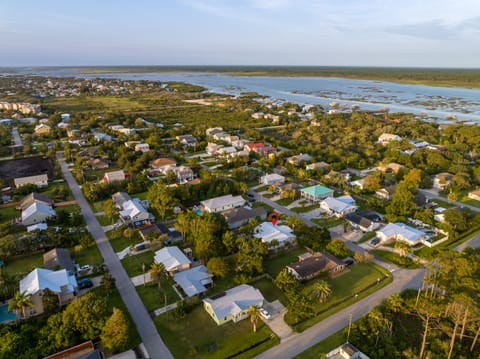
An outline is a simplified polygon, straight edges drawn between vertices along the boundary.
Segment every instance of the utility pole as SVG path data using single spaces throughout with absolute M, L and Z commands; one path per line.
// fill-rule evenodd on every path
M 351 329 L 352 321 L 352 313 L 350 313 L 349 318 L 349 323 L 347 335 L 347 343 L 349 342 L 349 338 Z

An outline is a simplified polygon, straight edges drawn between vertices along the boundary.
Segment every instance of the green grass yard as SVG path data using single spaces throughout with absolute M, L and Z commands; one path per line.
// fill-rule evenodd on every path
M 15 205 L 11 207 L 1 208 L 0 211 L 0 222 L 3 223 L 9 222 L 13 220 L 21 215 L 21 212 L 15 209 Z
M 103 263 L 103 258 L 100 253 L 96 244 L 92 244 L 90 247 L 84 248 L 78 245 L 70 251 L 71 254 L 76 263 L 83 265 L 89 264 L 90 265 L 99 265 Z
M 287 198 L 283 198 L 281 199 L 276 201 L 277 204 L 278 202 L 278 204 L 283 206 L 287 206 L 294 202 L 295 200 L 296 199 Z
M 313 210 L 318 208 L 318 205 L 316 204 L 311 204 L 313 205 L 309 205 L 300 207 L 295 207 L 291 208 L 292 211 L 298 213 L 304 213 L 309 212 Z
M 264 266 L 265 270 L 271 277 L 275 279 L 279 272 L 287 265 L 298 261 L 298 256 L 301 254 L 306 252 L 306 250 L 302 248 L 297 248 L 280 254 L 276 256 L 271 258 L 267 258 L 264 262 Z
M 264 297 L 268 302 L 272 302 L 278 300 L 285 305 L 289 302 L 285 294 L 268 278 L 263 278 L 249 284 L 260 290 Z
M 142 274 L 142 264 L 146 265 L 145 266 L 145 270 L 148 271 L 149 267 L 153 263 L 154 253 L 149 250 L 139 254 L 127 257 L 121 260 L 121 262 L 129 277 L 133 277 Z
M 119 252 L 125 249 L 126 248 L 142 242 L 143 240 L 139 237 L 141 236 L 133 236 L 131 240 L 126 237 L 122 236 L 114 238 L 111 238 L 111 236 L 107 236 L 110 240 L 110 244 L 111 244 L 113 249 L 115 252 Z
M 27 257 L 21 258 L 6 262 L 6 266 L 2 270 L 7 274 L 13 276 L 18 276 L 20 277 L 28 273 L 34 269 L 38 267 L 43 267 L 43 253 L 39 253 Z
M 326 338 L 320 342 L 311 347 L 300 354 L 294 357 L 294 359 L 315 359 L 322 358 L 322 356 L 334 349 L 345 343 L 346 341 L 345 328 L 339 331 Z
M 165 297 L 166 295 L 167 305 L 175 302 L 180 299 L 172 287 L 173 283 L 173 279 L 169 278 L 169 279 L 161 284 L 161 288 L 159 288 L 158 284 L 153 282 L 148 283 L 144 286 L 142 285 L 136 287 L 137 292 L 142 300 L 147 310 L 150 312 L 165 306 Z
M 251 323 L 248 318 L 236 323 L 230 322 L 220 326 L 217 325 L 204 309 L 202 305 L 198 305 L 193 308 L 192 312 L 187 314 L 184 319 L 174 319 L 172 313 L 164 314 L 153 319 L 160 334 L 175 358 L 202 358 L 215 359 L 226 358 L 239 352 L 262 340 L 269 339 L 264 343 L 259 346 L 245 352 L 234 358 L 251 358 L 258 354 L 279 343 L 278 339 L 271 331 L 260 319 L 257 324 L 257 333 L 253 332 Z
M 323 227 L 324 228 L 329 228 L 337 226 L 342 224 L 346 224 L 347 223 L 344 219 L 340 218 L 332 217 L 328 217 L 324 218 L 313 218 L 312 221 L 313 222 Z
M 387 251 L 379 250 L 372 250 L 372 253 L 379 257 L 380 257 L 385 260 L 395 264 L 399 266 L 411 269 L 419 268 L 419 265 L 415 263 L 412 259 L 405 257 L 401 257 L 399 254 Z

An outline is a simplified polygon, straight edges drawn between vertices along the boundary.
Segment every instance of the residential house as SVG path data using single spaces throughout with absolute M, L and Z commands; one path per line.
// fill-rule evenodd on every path
M 150 223 L 155 221 L 155 217 L 150 213 L 146 210 L 140 199 L 136 198 L 131 199 L 126 201 L 122 205 L 122 210 L 119 211 L 121 221 L 126 225 L 135 227 Z
M 350 186 L 353 188 L 357 187 L 358 189 L 363 190 L 364 190 L 365 186 L 365 180 L 364 178 L 360 178 L 362 179 L 352 181 L 350 182 Z
M 180 286 L 188 298 L 198 295 L 207 291 L 209 287 L 213 286 L 213 275 L 209 273 L 207 268 L 203 264 L 180 272 L 174 273 L 173 278 L 176 283 Z
M 123 207 L 124 203 L 131 200 L 131 197 L 125 192 L 117 192 L 112 195 L 112 199 L 118 209 L 123 209 Z
M 396 189 L 396 185 L 392 185 L 384 188 L 379 189 L 375 191 L 375 196 L 381 199 L 389 200 L 392 198 L 394 194 Z
M 182 240 L 182 236 L 177 230 L 168 228 L 165 224 L 161 223 L 153 223 L 155 224 L 150 224 L 142 226 L 138 228 L 140 234 L 143 240 L 145 241 L 149 240 L 149 234 L 152 233 L 159 237 L 166 234 L 165 242 L 169 244 L 171 243 L 178 242 Z
M 193 171 L 190 167 L 181 165 L 182 166 L 176 167 L 173 170 L 176 176 L 178 181 L 181 183 L 185 183 L 190 181 L 194 179 L 195 175 Z
M 310 162 L 312 158 L 310 155 L 306 154 L 301 154 L 289 157 L 288 157 L 286 161 L 291 164 L 295 166 L 298 166 L 302 164 L 303 163 Z
M 223 128 L 221 127 L 212 127 L 214 128 L 210 128 L 206 129 L 206 136 L 212 136 L 216 133 L 223 132 Z
M 92 341 L 87 342 L 83 343 L 57 353 L 50 355 L 43 359 L 104 359 L 104 357 L 100 351 L 94 348 Z
M 105 183 L 109 183 L 115 181 L 122 181 L 127 179 L 123 170 L 118 170 L 116 171 L 107 172 L 104 174 L 103 181 Z
M 48 224 L 46 223 L 38 223 L 26 227 L 28 233 L 35 231 L 39 231 L 38 232 L 47 230 L 48 228 Z
M 244 206 L 246 202 L 242 196 L 233 196 L 230 194 L 222 196 L 206 200 L 200 202 L 203 208 L 207 212 L 212 213 L 216 213 L 224 211 L 232 208 Z
M 381 229 L 376 232 L 378 238 L 382 241 L 392 240 L 401 241 L 405 242 L 411 246 L 415 245 L 422 242 L 426 239 L 427 235 L 424 232 L 400 222 L 390 223 Z
M 249 209 L 242 207 L 238 207 L 232 209 L 221 212 L 221 214 L 225 219 L 228 225 L 229 229 L 237 228 L 244 224 L 250 220 L 258 218 L 265 221 L 267 213 L 264 207 L 260 207 Z
M 296 183 L 287 183 L 289 184 L 285 184 L 278 186 L 277 187 L 277 192 L 282 196 L 284 193 L 289 192 L 295 192 L 295 196 L 297 194 L 300 188 L 300 186 Z
M 98 142 L 101 141 L 112 141 L 112 136 L 109 135 L 104 133 L 94 133 L 93 135 L 95 140 Z
M 377 169 L 379 171 L 385 173 L 392 173 L 397 174 L 400 170 L 405 168 L 406 167 L 397 163 L 389 163 L 387 164 L 378 166 Z
M 480 201 L 480 189 L 475 189 L 477 190 L 471 191 L 468 193 L 468 198 L 475 200 Z
M 20 210 L 24 210 L 25 209 L 35 202 L 43 204 L 49 206 L 53 206 L 54 201 L 47 196 L 34 192 L 32 192 L 24 198 L 16 208 Z
M 64 248 L 55 248 L 43 254 L 43 259 L 45 268 L 52 270 L 62 269 L 66 269 L 69 273 L 73 274 L 75 271 L 75 265 L 68 249 Z
M 327 352 L 326 358 L 329 359 L 370 359 L 370 357 L 365 354 L 353 345 L 348 342 L 336 348 L 328 353 Z
M 439 207 L 435 207 L 434 210 L 434 220 L 441 223 L 445 223 L 445 220 L 444 213 L 446 209 L 447 208 Z
M 237 150 L 235 147 L 231 146 L 227 147 L 223 147 L 219 148 L 216 152 L 216 154 L 222 157 L 234 157 L 237 152 Z
M 262 156 L 267 156 L 276 152 L 275 148 L 271 146 L 266 146 L 265 144 L 261 143 L 250 143 L 245 145 L 244 150 L 257 153 Z
M 45 222 L 48 218 L 56 216 L 56 214 L 52 207 L 41 202 L 34 202 L 22 210 L 21 217 L 21 224 L 25 226 L 29 226 L 40 223 Z
M 74 275 L 70 275 L 66 269 L 54 271 L 48 269 L 36 268 L 20 281 L 19 288 L 20 292 L 31 296 L 31 300 L 33 304 L 29 311 L 28 316 L 37 315 L 43 313 L 43 291 L 47 289 L 54 293 L 58 296 L 60 306 L 68 303 L 75 298 L 77 287 L 77 282 Z
M 264 302 L 264 297 L 258 289 L 246 284 L 241 284 L 239 286 L 229 289 L 217 296 L 209 298 L 203 299 L 204 307 L 206 311 L 219 326 L 230 321 L 237 322 L 248 317 L 248 310 L 251 306 L 262 307 Z
M 147 143 L 139 143 L 135 145 L 134 150 L 136 152 L 141 152 L 145 153 L 149 151 L 150 149 L 149 144 Z
M 99 159 L 93 159 L 88 161 L 89 166 L 93 169 L 108 169 L 109 167 L 109 163 L 103 160 Z
M 164 265 L 166 271 L 172 275 L 177 272 L 180 272 L 187 269 L 191 268 L 191 262 L 183 252 L 176 246 L 172 246 L 168 247 L 165 247 L 155 252 L 154 261 L 160 264 L 160 263 Z
M 260 178 L 260 183 L 265 184 L 263 185 L 282 184 L 285 182 L 285 177 L 281 175 L 273 173 L 274 174 L 269 174 L 265 175 Z
M 131 128 L 126 128 L 122 126 L 123 127 L 117 128 L 117 130 L 116 131 L 127 136 L 134 135 L 136 132 L 136 130 Z
M 34 132 L 36 135 L 40 135 L 49 134 L 51 130 L 51 127 L 48 125 L 44 124 L 40 124 L 35 126 Z
M 448 186 L 452 180 L 453 178 L 453 174 L 447 172 L 443 172 L 435 175 L 433 179 L 433 188 L 439 189 L 440 190 L 444 190 L 446 186 Z
M 312 202 L 319 202 L 323 200 L 328 197 L 333 197 L 335 191 L 329 188 L 321 185 L 316 185 L 314 186 L 313 186 L 301 189 L 300 190 L 301 197 L 306 199 Z
M 193 135 L 189 134 L 185 134 L 187 135 L 182 135 L 176 136 L 176 138 L 179 142 L 180 143 L 187 146 L 192 146 L 190 147 L 196 146 L 197 142 L 198 142 L 196 138 Z
M 337 217 L 342 217 L 350 213 L 355 212 L 358 208 L 355 203 L 355 201 L 350 195 L 341 196 L 336 198 L 332 197 L 328 197 L 320 203 L 320 208 L 330 215 Z
M 291 264 L 286 267 L 289 272 L 295 276 L 298 281 L 305 281 L 313 278 L 324 272 L 328 272 L 331 275 L 335 275 L 343 271 L 347 265 L 334 256 L 326 252 L 321 253 L 317 252 L 313 254 L 306 253 L 299 256 L 299 261 Z
M 344 218 L 351 224 L 353 228 L 357 228 L 364 232 L 368 232 L 377 229 L 380 225 L 379 221 L 381 220 L 380 216 L 374 211 L 365 210 L 363 211 L 355 212 L 347 214 Z
M 400 141 L 402 140 L 400 136 L 394 134 L 384 133 L 380 135 L 377 142 L 385 146 L 386 145 L 390 142 L 393 141 Z
M 276 247 L 282 247 L 289 243 L 294 243 L 296 239 L 293 229 L 286 225 L 274 225 L 271 221 L 262 223 L 254 229 L 254 237 L 259 238 L 270 246 L 273 246 L 272 241 L 276 241 Z
M 330 168 L 330 164 L 327 163 L 322 161 L 323 162 L 317 162 L 306 165 L 306 170 L 321 170 L 325 172 Z
M 228 142 L 227 139 L 231 136 L 227 133 L 222 131 L 223 132 L 218 132 L 213 135 L 213 139 L 217 141 L 221 141 Z
M 16 188 L 18 188 L 24 185 L 30 184 L 34 184 L 38 187 L 44 187 L 48 185 L 48 175 L 46 174 L 38 174 L 40 175 L 36 175 L 24 177 L 15 178 L 14 180 L 14 184 Z
M 210 155 L 215 155 L 219 149 L 223 147 L 223 145 L 219 145 L 215 143 L 209 142 L 206 147 L 206 153 Z
M 264 117 L 264 113 L 262 112 L 256 112 L 254 113 L 250 116 L 254 119 L 262 119 Z
M 168 158 L 159 158 L 155 159 L 150 162 L 150 167 L 157 172 L 164 174 L 166 174 L 169 170 L 173 170 L 173 168 L 175 168 L 177 164 L 175 160 Z

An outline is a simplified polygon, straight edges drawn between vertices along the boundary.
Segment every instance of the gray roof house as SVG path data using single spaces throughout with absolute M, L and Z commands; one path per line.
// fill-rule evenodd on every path
M 203 264 L 174 274 L 173 277 L 174 281 L 181 287 L 183 291 L 189 298 L 202 293 L 206 291 L 213 283 L 212 279 L 213 275 L 209 273 L 207 268 Z
M 155 220 L 154 216 L 145 209 L 141 202 L 139 198 L 134 198 L 127 201 L 122 204 L 122 209 L 120 212 L 120 218 L 124 224 L 134 226 L 140 226 L 154 221 Z
M 53 270 L 60 269 L 66 269 L 70 273 L 75 273 L 75 265 L 73 261 L 69 251 L 65 248 L 55 248 L 43 254 L 43 259 L 45 268 Z
M 175 246 L 165 247 L 155 252 L 154 261 L 157 263 L 162 263 L 164 266 L 166 271 L 172 274 L 178 272 L 188 269 L 191 265 L 191 262 L 186 256 L 179 248 Z
M 39 202 L 34 202 L 29 206 L 22 210 L 21 217 L 21 224 L 25 226 L 29 226 L 35 224 L 45 222 L 47 218 L 55 216 L 56 214 L 52 207 L 43 203 Z
M 15 178 L 14 180 L 14 184 L 16 188 L 18 188 L 24 185 L 30 184 L 34 184 L 38 187 L 43 187 L 48 185 L 48 175 L 46 174 L 40 174 L 38 175 Z
M 238 228 L 239 227 L 247 222 L 252 219 L 259 218 L 263 221 L 266 217 L 267 213 L 264 207 L 260 207 L 249 209 L 243 207 L 234 208 L 229 210 L 223 211 L 221 214 L 225 219 L 230 229 Z

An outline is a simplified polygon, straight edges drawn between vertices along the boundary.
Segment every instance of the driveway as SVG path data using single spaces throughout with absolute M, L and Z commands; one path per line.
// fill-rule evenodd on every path
M 269 312 L 271 316 L 271 318 L 267 320 L 260 317 L 280 339 L 282 341 L 290 337 L 295 334 L 289 326 L 285 323 L 284 318 L 285 313 L 286 314 L 287 310 L 282 303 L 277 300 L 271 303 L 265 301 L 263 307 Z
M 57 158 L 67 182 L 79 206 L 87 224 L 87 228 L 92 235 L 112 276 L 116 279 L 116 286 L 137 328 L 139 334 L 149 354 L 152 359 L 173 359 L 172 355 L 164 343 L 143 303 L 137 293 L 130 279 L 125 271 L 98 221 L 65 162 L 61 152 L 57 152 Z

